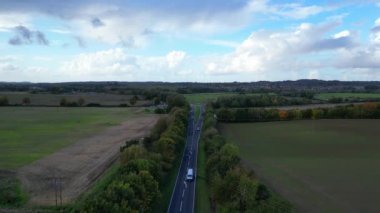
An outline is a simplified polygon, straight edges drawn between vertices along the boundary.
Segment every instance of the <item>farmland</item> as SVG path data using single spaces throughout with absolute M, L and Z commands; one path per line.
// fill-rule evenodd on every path
M 130 117 L 137 112 L 143 113 L 141 109 L 117 108 L 70 108 L 48 107 L 0 107 L 0 114 L 1 119 L 0 126 L 0 169 L 15 169 L 30 163 L 78 141 L 78 140 L 89 136 L 108 127 L 118 125 Z
M 219 127 L 224 136 L 230 141 L 237 144 L 240 148 L 241 155 L 245 164 L 254 169 L 258 176 L 264 180 L 273 189 L 285 197 L 294 204 L 297 210 L 301 212 L 376 212 L 378 208 L 378 198 L 380 194 L 380 187 L 378 183 L 380 172 L 377 168 L 380 163 L 380 146 L 378 126 L 380 125 L 380 120 L 316 120 L 312 121 L 296 121 L 241 124 L 220 124 Z
M 332 98 L 352 99 L 380 99 L 380 93 L 322 93 L 315 96 L 316 99 L 324 100 L 328 100 Z

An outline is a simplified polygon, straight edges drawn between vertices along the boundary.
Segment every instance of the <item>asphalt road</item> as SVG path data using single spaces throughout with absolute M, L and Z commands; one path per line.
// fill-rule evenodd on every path
M 199 142 L 203 121 L 202 112 L 204 112 L 204 107 L 202 104 L 201 111 L 197 122 L 195 125 L 194 112 L 194 106 L 191 107 L 191 111 L 189 116 L 189 120 L 187 132 L 187 136 L 185 148 L 182 160 L 175 185 L 170 202 L 169 207 L 167 213 L 194 213 L 195 198 L 197 167 L 198 141 Z M 188 168 L 192 168 L 194 171 L 194 181 L 186 181 L 186 177 Z

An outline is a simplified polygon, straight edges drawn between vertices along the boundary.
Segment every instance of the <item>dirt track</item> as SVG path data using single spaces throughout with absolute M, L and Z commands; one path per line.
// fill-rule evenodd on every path
M 148 115 L 136 118 L 132 118 L 121 125 L 109 128 L 89 138 L 83 139 L 51 155 L 37 161 L 27 166 L 20 168 L 18 172 L 18 176 L 26 190 L 28 191 L 30 199 L 28 204 L 35 205 L 55 205 L 56 199 L 56 188 L 58 192 L 61 184 L 62 188 L 62 199 L 63 203 L 68 203 L 75 199 L 91 185 L 117 158 L 120 146 L 124 144 L 127 139 L 140 138 L 148 134 L 150 130 L 154 125 L 159 117 L 156 115 Z

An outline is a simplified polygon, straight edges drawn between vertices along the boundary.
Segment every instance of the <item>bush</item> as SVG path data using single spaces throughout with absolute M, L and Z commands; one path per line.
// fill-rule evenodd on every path
M 21 184 L 16 178 L 12 177 L 0 177 L 0 207 L 19 207 L 26 203 L 27 199 L 26 193 L 22 190 L 21 185 Z
M 90 107 L 101 107 L 101 104 L 97 103 L 89 103 L 85 106 Z
M 5 96 L 0 96 L 0 106 L 6 106 L 10 103 L 8 103 L 8 98 Z

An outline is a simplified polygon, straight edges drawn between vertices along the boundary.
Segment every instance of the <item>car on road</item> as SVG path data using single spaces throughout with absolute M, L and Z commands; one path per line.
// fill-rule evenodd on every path
M 200 131 L 200 127 L 197 127 L 196 130 L 199 131 Z
M 194 179 L 194 175 L 193 170 L 194 169 L 190 168 L 187 170 L 186 181 L 192 181 Z

